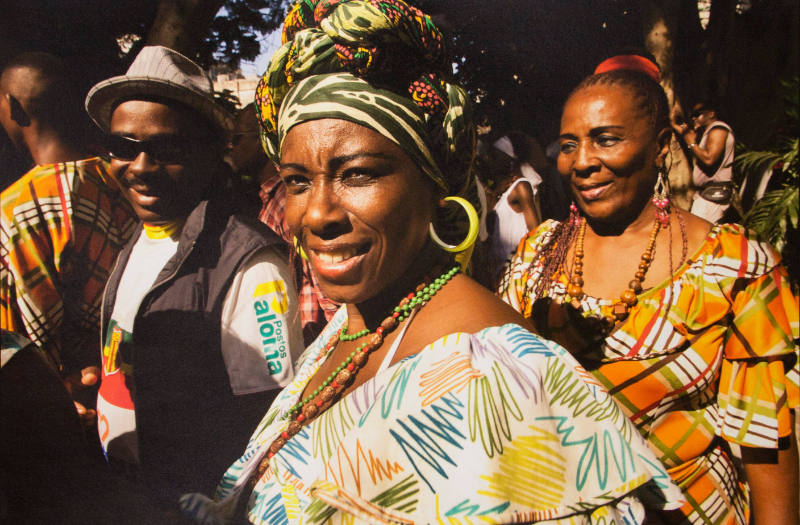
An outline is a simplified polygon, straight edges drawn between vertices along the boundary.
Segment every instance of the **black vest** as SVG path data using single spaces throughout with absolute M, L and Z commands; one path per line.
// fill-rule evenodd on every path
M 224 300 L 234 276 L 251 255 L 261 248 L 283 242 L 259 221 L 232 214 L 227 205 L 213 200 L 201 202 L 189 215 L 182 231 L 176 254 L 168 261 L 143 299 L 133 324 L 133 343 L 123 360 L 132 364 L 135 389 L 132 393 L 135 406 L 141 473 L 145 482 L 171 501 L 186 492 L 203 492 L 210 495 L 226 469 L 242 454 L 251 435 L 277 391 L 240 396 L 233 395 L 221 351 L 221 313 Z M 106 331 L 122 274 L 139 234 L 135 234 L 121 254 L 106 287 L 103 304 L 102 328 Z

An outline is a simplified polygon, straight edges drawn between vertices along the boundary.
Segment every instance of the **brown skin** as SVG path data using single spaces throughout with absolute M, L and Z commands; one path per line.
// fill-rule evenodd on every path
M 32 103 L 42 97 L 50 86 L 48 77 L 34 67 L 19 66 L 5 69 L 0 77 L 0 124 L 17 150 L 28 153 L 36 165 L 41 165 L 80 160 L 90 156 L 47 122 L 37 118 L 30 109 Z M 88 375 L 95 367 L 90 367 L 79 373 L 73 374 L 65 378 L 65 385 L 70 392 L 80 390 L 96 383 L 96 377 L 92 378 Z M 97 413 L 92 409 L 86 409 L 82 403 L 75 401 L 75 406 L 81 422 L 90 427 L 94 422 Z M 81 375 L 88 378 L 82 382 Z
M 218 161 L 220 150 L 211 143 L 206 135 L 198 134 L 198 130 L 204 130 L 206 125 L 201 119 L 182 106 L 151 101 L 131 100 L 122 103 L 113 111 L 110 126 L 110 133 L 142 140 L 176 135 L 193 138 L 200 147 L 196 148 L 196 153 L 183 164 L 159 164 L 142 151 L 133 161 L 111 159 L 111 173 L 119 182 L 123 193 L 131 204 L 140 220 L 153 224 L 161 224 L 186 216 L 201 199 L 213 177 L 213 167 Z M 65 383 L 68 391 L 74 396 L 79 396 L 81 391 L 96 384 L 100 375 L 99 367 L 91 366 L 67 377 Z M 88 426 L 95 424 L 96 411 L 85 407 L 81 402 L 75 401 L 76 410 L 83 425 Z
M 523 214 L 526 225 L 529 231 L 534 229 L 538 226 L 540 221 L 536 212 L 534 201 L 534 195 L 530 182 L 524 181 L 516 185 L 508 196 L 508 202 L 510 206 L 515 212 Z
M 497 187 L 489 203 L 492 207 L 496 204 L 496 200 L 510 185 L 515 177 L 520 177 L 521 175 L 518 161 L 498 149 L 490 147 L 482 158 L 488 177 L 496 182 Z M 508 197 L 508 203 L 514 212 L 523 214 L 528 230 L 533 230 L 539 225 L 540 221 L 536 211 L 534 194 L 530 183 L 526 181 L 517 184 Z
M 576 202 L 587 219 L 585 240 L 584 291 L 591 296 L 615 299 L 626 289 L 636 270 L 653 226 L 655 208 L 650 200 L 657 175 L 657 167 L 662 166 L 668 148 L 669 130 L 653 130 L 647 117 L 633 103 L 635 96 L 626 88 L 596 85 L 577 92 L 566 103 L 561 123 L 559 170 L 569 180 Z M 797 455 L 794 434 L 788 437 L 792 447 L 784 451 L 753 449 L 744 457 L 746 473 L 752 490 L 755 524 L 796 524 L 798 513 L 797 485 L 798 481 Z M 699 248 L 711 227 L 709 222 L 674 208 L 671 218 L 672 238 L 662 229 L 657 238 L 655 257 L 646 276 L 644 288 L 650 288 L 668 279 L 672 270 L 667 254 L 671 251 L 674 264 L 680 260 L 682 243 L 677 215 L 685 220 L 689 257 Z M 567 260 L 572 260 L 574 246 L 567 255 Z
M 259 124 L 256 116 L 254 104 L 249 104 L 240 110 L 237 114 L 231 139 L 227 147 L 227 159 L 235 173 L 252 177 L 260 184 L 277 174 L 275 165 L 269 161 L 262 147 L 259 135 Z
M 90 156 L 69 141 L 70 137 L 63 136 L 48 123 L 36 117 L 29 109 L 31 104 L 46 88 L 46 77 L 33 67 L 18 66 L 5 70 L 0 77 L 0 123 L 16 148 L 21 151 L 27 150 L 36 165 L 40 165 L 84 159 Z
M 798 475 L 797 471 L 798 459 L 797 441 L 793 434 L 786 440 L 786 448 L 779 450 L 741 448 L 746 475 L 751 489 L 752 513 L 755 519 L 751 521 L 754 525 L 781 524 L 796 524 L 798 519 Z M 792 428 L 796 428 L 792 422 Z
M 119 182 L 123 193 L 130 202 L 140 220 L 152 224 L 161 224 L 186 217 L 202 198 L 211 183 L 222 152 L 209 138 L 202 118 L 180 105 L 141 100 L 129 100 L 118 105 L 111 115 L 110 133 L 140 140 L 175 137 L 183 137 L 193 146 L 192 153 L 187 160 L 181 163 L 161 164 L 144 152 L 140 152 L 136 158 L 130 161 L 111 158 L 111 173 Z
M 706 127 L 717 120 L 715 112 L 709 109 L 699 111 L 703 107 L 697 104 L 693 109 L 692 128 L 685 124 L 672 126 L 682 138 L 695 161 L 702 171 L 710 177 L 714 175 L 722 161 L 728 134 L 728 130 L 723 128 L 715 128 L 710 131 L 704 147 L 700 147 L 697 143 Z M 689 149 L 688 147 L 691 144 L 696 144 Z
M 655 208 L 650 200 L 657 177 L 657 166 L 663 164 L 668 148 L 669 130 L 654 131 L 643 114 L 632 105 L 633 95 L 621 87 L 593 86 L 574 94 L 566 104 L 562 118 L 558 167 L 561 174 L 567 177 L 576 202 L 587 218 L 588 225 L 585 237 L 584 292 L 593 296 L 616 299 L 634 276 L 653 227 Z M 665 256 L 671 248 L 674 264 L 680 261 L 682 245 L 677 215 L 681 214 L 686 224 L 689 256 L 699 248 L 711 227 L 708 222 L 675 209 L 672 215 L 672 243 L 666 231 L 659 233 L 656 243 L 656 256 L 646 276 L 644 287 L 649 288 L 670 278 L 670 258 Z
M 354 333 L 366 327 L 373 329 L 390 313 L 393 307 L 419 283 L 438 262 L 450 267 L 447 256 L 428 242 L 428 227 L 441 196 L 436 187 L 398 146 L 371 129 L 343 120 L 323 119 L 300 124 L 291 129 L 282 145 L 280 173 L 287 186 L 286 216 L 292 232 L 299 238 L 326 295 L 336 301 L 346 303 L 349 319 L 348 331 Z M 458 275 L 439 291 L 417 315 L 409 327 L 393 359 L 393 363 L 418 352 L 428 344 L 454 332 L 475 332 L 487 327 L 511 323 L 526 324 L 523 318 L 487 290 L 465 276 Z M 319 385 L 362 341 L 340 342 L 306 387 L 305 396 Z M 389 334 L 380 348 L 374 352 L 344 393 L 349 392 L 375 375 L 382 360 L 403 326 Z M 344 261 L 332 263 L 330 257 L 343 257 Z

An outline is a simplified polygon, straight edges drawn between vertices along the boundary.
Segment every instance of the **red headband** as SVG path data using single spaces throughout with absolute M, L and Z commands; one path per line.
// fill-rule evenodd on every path
M 601 62 L 594 71 L 594 75 L 610 71 L 618 70 L 622 69 L 639 71 L 646 74 L 659 84 L 661 80 L 660 71 L 658 67 L 653 61 L 638 55 L 617 55 Z

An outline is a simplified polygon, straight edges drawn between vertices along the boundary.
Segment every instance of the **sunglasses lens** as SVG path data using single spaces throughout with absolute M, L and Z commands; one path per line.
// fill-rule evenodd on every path
M 161 138 L 147 141 L 138 141 L 134 139 L 118 135 L 112 135 L 108 137 L 106 146 L 110 156 L 118 160 L 133 161 L 141 152 L 145 152 L 154 161 L 162 164 L 181 163 L 187 159 L 189 152 L 189 144 L 185 141 L 176 137 Z
M 150 141 L 146 143 L 147 148 L 145 149 L 157 162 L 166 164 L 175 163 L 180 163 L 186 160 L 188 156 L 189 144 L 186 142 L 177 138 L 167 138 Z
M 107 138 L 106 144 L 106 148 L 110 156 L 113 158 L 121 160 L 132 160 L 138 155 L 141 150 L 140 145 L 137 141 L 117 135 L 112 135 Z

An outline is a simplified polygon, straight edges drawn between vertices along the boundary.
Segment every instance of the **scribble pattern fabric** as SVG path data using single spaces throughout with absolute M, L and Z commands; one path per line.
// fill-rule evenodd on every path
M 536 521 L 571 523 L 639 523 L 644 511 L 638 498 L 660 508 L 666 500 L 679 507 L 680 493 L 642 439 L 605 390 L 559 346 L 543 340 L 514 324 L 475 332 L 450 334 L 381 372 L 334 405 L 297 434 L 272 458 L 270 470 L 259 480 L 249 506 L 249 520 L 270 525 L 321 523 L 450 523 L 516 523 Z M 327 339 L 347 320 L 343 307 L 313 346 L 309 348 L 294 382 L 280 394 L 253 436 L 243 456 L 229 469 L 217 490 L 215 503 L 195 494 L 183 498 L 184 508 L 200 521 L 210 523 L 226 522 L 242 484 L 288 421 L 281 418 L 295 402 L 324 359 L 317 360 Z
M 99 339 L 99 311 L 103 288 L 120 249 L 132 234 L 136 224 L 135 215 L 108 171 L 108 165 L 98 157 L 84 160 L 35 167 L 3 192 L 0 220 L 0 327 L 23 334 L 45 350 L 56 365 L 68 372 L 97 362 Z
M 749 505 L 746 485 L 738 475 L 727 441 L 748 447 L 777 449 L 779 438 L 791 435 L 790 409 L 796 409 L 800 400 L 798 384 L 798 299 L 791 291 L 786 273 L 773 249 L 739 225 L 715 226 L 695 254 L 669 280 L 644 292 L 625 320 L 591 359 L 601 363 L 589 370 L 605 386 L 648 441 L 688 500 L 682 510 L 692 523 L 723 523 L 748 524 Z M 520 243 L 511 271 L 500 291 L 503 299 L 529 317 L 534 298 L 522 298 L 527 280 L 529 289 L 541 274 L 541 268 L 527 269 L 535 253 L 547 245 L 556 223 L 549 220 Z M 587 297 L 581 302 L 585 317 L 609 313 L 611 301 Z M 563 298 L 568 279 L 560 272 L 548 293 L 553 298 Z

